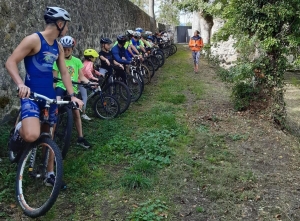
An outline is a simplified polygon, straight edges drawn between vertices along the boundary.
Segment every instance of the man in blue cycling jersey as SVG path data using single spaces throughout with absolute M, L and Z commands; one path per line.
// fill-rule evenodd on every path
M 111 50 L 113 57 L 114 60 L 119 63 L 123 65 L 127 65 L 132 63 L 131 59 L 126 52 L 126 50 L 124 46 L 127 40 L 126 36 L 122 35 L 118 35 L 117 38 L 118 44 L 114 46 Z M 125 67 L 122 69 L 115 69 L 117 76 L 119 76 L 122 78 L 123 82 L 126 82 L 126 78 Z
M 16 151 L 25 147 L 27 143 L 31 143 L 39 138 L 41 129 L 40 127 L 39 114 L 42 104 L 28 99 L 31 91 L 35 92 L 54 99 L 57 98 L 53 86 L 53 77 L 52 70 L 53 64 L 56 60 L 61 73 L 62 79 L 71 98 L 71 100 L 78 103 L 81 109 L 83 102 L 75 97 L 70 77 L 65 64 L 64 51 L 60 43 L 57 42 L 56 38 L 64 36 L 68 30 L 68 24 L 71 20 L 68 12 L 62 8 L 56 7 L 47 7 L 44 16 L 46 26 L 44 31 L 35 33 L 25 37 L 13 52 L 6 62 L 6 67 L 11 77 L 19 89 L 19 96 L 21 99 L 21 122 L 16 126 L 14 134 L 11 139 L 9 145 L 12 151 Z M 46 185 L 54 185 L 55 181 L 54 168 L 54 157 L 52 151 L 50 155 L 47 169 L 48 173 L 45 182 Z M 49 111 L 49 121 L 52 125 L 56 123 L 56 117 L 57 107 L 51 104 Z M 23 59 L 26 71 L 25 84 L 19 74 L 18 65 Z M 49 132 L 49 126 L 43 125 L 42 130 Z

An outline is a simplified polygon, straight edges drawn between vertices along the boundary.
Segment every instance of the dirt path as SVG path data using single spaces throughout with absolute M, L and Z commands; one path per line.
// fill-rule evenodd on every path
M 206 91 L 204 98 L 202 100 L 196 101 L 198 108 L 197 114 L 193 116 L 188 116 L 190 123 L 197 127 L 204 125 L 210 125 L 210 132 L 216 134 L 229 134 L 242 137 L 244 139 L 236 140 L 226 140 L 226 144 L 231 151 L 234 152 L 241 164 L 240 166 L 250 169 L 253 173 L 256 179 L 251 189 L 253 196 L 244 198 L 239 201 L 232 202 L 234 208 L 227 209 L 221 208 L 223 215 L 218 214 L 214 211 L 216 207 L 215 202 L 204 197 L 199 202 L 206 207 L 206 213 L 186 217 L 184 220 L 300 220 L 300 201 L 299 197 L 300 189 L 300 177 L 299 144 L 298 139 L 294 136 L 279 130 L 261 116 L 248 113 L 240 113 L 234 111 L 229 97 L 229 91 L 216 75 L 215 71 L 206 62 L 201 59 L 201 71 L 199 76 L 191 76 L 202 81 L 205 85 Z M 289 119 L 299 119 L 291 125 L 296 132 L 299 127 L 300 123 L 300 110 L 299 106 L 300 90 L 290 85 L 287 87 L 286 100 Z M 198 140 L 196 140 L 193 146 L 197 146 Z M 191 108 L 191 104 L 187 109 Z

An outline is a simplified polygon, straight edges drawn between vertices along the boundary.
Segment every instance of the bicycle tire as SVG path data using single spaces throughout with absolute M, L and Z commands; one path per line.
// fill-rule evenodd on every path
M 138 79 L 131 75 L 127 75 L 126 83 L 130 91 L 131 95 L 131 101 L 134 102 L 138 101 L 138 100 L 141 96 L 143 91 L 143 87 L 141 82 Z
M 143 64 L 149 69 L 150 73 L 150 81 L 151 79 L 154 75 L 155 73 L 155 69 L 153 63 L 149 60 L 147 59 L 143 61 Z
M 150 84 L 151 80 L 151 73 L 149 69 L 146 65 L 142 64 L 141 65 L 140 75 L 142 76 L 144 83 L 145 84 Z
M 120 109 L 119 103 L 118 103 L 117 99 L 112 96 L 104 94 L 103 94 L 99 96 L 98 97 L 95 101 L 93 107 L 95 115 L 99 118 L 105 119 L 107 120 L 112 119 L 118 116 Z
M 160 62 L 158 58 L 155 56 L 151 55 L 150 58 L 150 60 L 154 66 L 154 70 L 157 71 L 158 70 L 160 66 Z
M 16 179 L 16 199 L 25 214 L 26 215 L 32 218 L 36 218 L 45 214 L 49 211 L 54 204 L 58 196 L 61 187 L 63 172 L 62 158 L 61 153 L 59 149 L 55 143 L 50 137 L 42 136 L 28 148 L 24 151 L 20 160 L 18 164 Z M 54 166 L 54 170 L 56 177 L 54 185 L 52 188 L 47 186 L 42 182 L 46 177 L 46 172 L 48 160 L 47 156 L 51 150 L 54 154 L 54 158 L 55 162 Z M 30 169 L 30 165 L 33 160 L 36 167 Z M 24 168 L 29 167 L 27 175 Z M 36 146 L 36 154 L 33 155 L 35 148 Z M 42 200 L 41 198 L 46 198 Z M 38 203 L 36 202 L 41 201 Z
M 63 105 L 59 107 L 58 111 L 56 127 L 54 133 L 54 140 L 59 148 L 61 149 L 62 154 L 62 158 L 65 159 L 70 146 L 72 133 L 73 123 L 73 114 L 71 109 L 65 105 Z
M 119 114 L 121 114 L 125 112 L 129 107 L 131 102 L 131 95 L 130 91 L 128 87 L 125 83 L 119 81 L 115 81 L 113 82 L 105 85 L 105 86 L 102 91 L 106 94 L 113 96 L 116 98 L 120 106 Z
M 173 47 L 174 53 L 173 53 L 174 55 L 177 51 L 177 46 L 175 44 L 171 44 L 171 47 Z
M 161 52 L 159 52 L 155 54 L 155 57 L 158 58 L 158 59 L 160 63 L 159 62 L 159 67 L 162 67 L 164 65 L 165 61 L 165 57 L 163 53 Z

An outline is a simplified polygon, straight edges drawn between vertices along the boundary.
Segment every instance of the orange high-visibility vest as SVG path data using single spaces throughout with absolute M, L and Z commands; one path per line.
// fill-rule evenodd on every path
M 202 38 L 200 36 L 199 39 L 195 40 L 194 38 L 196 36 L 194 36 L 192 37 L 191 37 L 189 42 L 189 46 L 192 51 L 200 51 L 204 45 L 203 42 Z

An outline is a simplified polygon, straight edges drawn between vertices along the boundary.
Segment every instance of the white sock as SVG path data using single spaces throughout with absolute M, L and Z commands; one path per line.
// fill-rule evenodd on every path
M 54 175 L 54 172 L 47 172 L 47 178 L 50 178 L 50 175 Z

